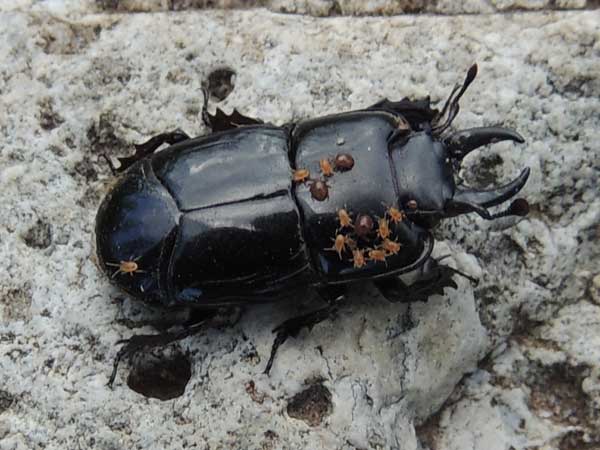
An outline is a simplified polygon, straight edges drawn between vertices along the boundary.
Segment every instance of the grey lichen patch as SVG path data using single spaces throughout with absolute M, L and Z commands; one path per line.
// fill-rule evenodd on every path
M 86 134 L 89 142 L 89 148 L 93 154 L 105 154 L 103 153 L 119 155 L 125 154 L 126 150 L 129 146 L 127 142 L 118 137 L 115 133 L 114 123 L 118 123 L 118 120 L 110 112 L 100 113 L 97 122 L 94 122 L 88 129 Z
M 1 414 L 5 411 L 11 407 L 15 400 L 14 396 L 8 392 L 4 390 L 0 390 L 0 414 Z
M 40 219 L 38 219 L 35 224 L 28 228 L 22 236 L 23 240 L 28 247 L 39 249 L 44 249 L 49 247 L 52 242 L 52 229 L 51 224 Z
M 127 380 L 127 385 L 133 390 L 145 396 L 159 399 L 164 401 L 179 397 L 185 392 L 185 388 L 191 377 L 191 364 L 188 357 L 179 350 L 168 350 L 161 354 L 149 353 L 147 354 L 141 353 L 136 356 L 133 361 L 133 366 Z
M 309 425 L 315 427 L 321 424 L 324 418 L 332 413 L 333 405 L 331 400 L 332 396 L 330 391 L 320 382 L 316 382 L 292 397 L 289 401 L 287 408 L 287 413 L 290 417 L 304 421 Z
M 127 61 L 125 61 L 116 54 L 91 58 L 91 67 L 83 76 L 83 82 L 86 87 L 90 89 L 94 89 L 94 94 L 100 99 L 103 92 L 110 92 L 115 89 L 121 89 L 128 84 L 132 77 L 132 73 L 135 69 L 130 66 Z
M 167 10 L 176 11 L 195 9 L 236 9 L 258 7 L 266 6 L 269 2 L 266 0 L 96 0 L 96 4 L 97 8 L 103 11 L 134 12 L 144 12 L 163 11 Z
M 98 177 L 98 173 L 95 166 L 90 159 L 84 158 L 84 159 L 74 164 L 72 170 L 68 172 L 75 177 L 81 177 L 88 182 L 96 181 Z
M 595 275 L 591 281 L 590 285 L 589 290 L 590 297 L 593 302 L 599 305 L 600 305 L 600 273 Z
M 93 42 L 97 39 L 103 27 L 98 23 L 72 23 L 59 18 L 45 17 L 37 39 L 36 44 L 42 48 L 45 53 L 50 54 L 58 54 L 69 55 L 79 53 L 83 51 Z
M 8 323 L 15 321 L 24 321 L 26 322 L 31 319 L 31 309 L 32 299 L 31 286 L 28 284 L 20 286 L 4 286 L 0 287 L 0 316 L 1 322 Z
M 266 438 L 262 441 L 261 446 L 262 450 L 272 450 L 276 448 L 277 448 L 277 441 L 279 440 L 279 436 L 275 431 L 268 429 L 270 430 L 265 431 L 264 434 L 264 438 Z
M 465 181 L 470 184 L 477 186 L 486 186 L 495 184 L 499 182 L 499 173 L 501 173 L 503 161 L 502 157 L 496 153 L 489 154 L 484 154 L 477 158 L 475 163 L 471 166 L 464 164 L 469 168 L 465 172 L 471 175 Z
M 50 97 L 44 97 L 38 101 L 38 105 L 39 109 L 38 113 L 39 123 L 42 129 L 49 131 L 61 125 L 64 121 L 60 114 L 55 111 L 53 99 Z
M 433 12 L 437 10 L 438 0 L 410 0 L 376 1 L 367 2 L 360 0 L 272 0 L 269 5 L 271 9 L 288 13 L 309 14 L 317 16 L 361 15 L 384 16 L 388 16 L 400 14 L 413 14 L 427 12 Z

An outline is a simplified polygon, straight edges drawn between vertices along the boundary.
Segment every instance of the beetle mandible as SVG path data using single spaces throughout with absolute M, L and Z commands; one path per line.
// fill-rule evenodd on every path
M 203 120 L 212 133 L 192 139 L 180 130 L 157 135 L 139 146 L 132 157 L 120 158 L 121 166 L 116 171 L 125 172 L 101 204 L 96 221 L 97 252 L 102 268 L 121 289 L 147 302 L 168 307 L 183 306 L 212 309 L 230 305 L 246 305 L 285 298 L 293 288 L 311 287 L 328 302 L 326 307 L 286 321 L 274 330 L 276 336 L 265 373 L 271 369 L 276 350 L 288 337 L 329 317 L 349 284 L 369 279 L 389 301 L 422 301 L 448 287 L 457 287 L 451 277 L 459 272 L 431 257 L 434 241 L 430 230 L 443 219 L 473 212 L 490 221 L 503 216 L 528 214 L 528 203 L 522 199 L 514 200 L 509 207 L 493 215 L 487 208 L 498 205 L 517 195 L 530 175 L 527 167 L 512 181 L 500 187 L 482 191 L 457 182 L 461 160 L 476 148 L 502 140 L 525 142 L 517 132 L 502 127 L 483 127 L 451 132 L 449 127 L 459 111 L 459 100 L 476 75 L 477 65 L 471 66 L 463 83 L 456 86 L 440 111 L 431 108 L 429 99 L 390 101 L 385 99 L 365 109 L 275 126 L 233 111 L 229 116 L 218 108 L 213 116 L 207 111 L 208 93 L 204 92 Z M 113 382 L 119 360 L 144 347 L 171 342 L 182 335 L 134 336 L 118 353 L 109 384 Z M 172 144 L 164 150 L 155 152 L 164 143 Z

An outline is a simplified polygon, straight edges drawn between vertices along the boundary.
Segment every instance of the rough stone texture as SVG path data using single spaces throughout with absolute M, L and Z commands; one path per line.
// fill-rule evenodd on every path
M 95 3 L 21 1 L 0 3 L 0 230 L 0 449 L 130 448 L 151 449 L 177 448 L 446 449 L 591 449 L 600 446 L 598 412 L 600 405 L 600 320 L 598 267 L 600 228 L 599 169 L 600 15 L 597 11 L 449 17 L 345 18 L 320 19 L 279 15 L 264 10 L 137 14 L 75 15 L 98 9 Z M 278 123 L 362 107 L 384 97 L 425 96 L 441 102 L 473 61 L 480 62 L 480 75 L 464 98 L 456 128 L 500 124 L 518 129 L 528 139 L 525 145 L 498 144 L 474 153 L 463 165 L 466 182 L 485 186 L 505 182 L 527 164 L 533 173 L 524 193 L 533 206 L 529 218 L 487 222 L 472 216 L 447 221 L 438 231 L 437 255 L 453 254 L 452 264 L 482 280 L 476 289 L 460 278 L 458 290 L 431 298 L 427 304 L 389 304 L 367 286 L 354 291 L 334 323 L 324 323 L 283 345 L 270 377 L 261 374 L 271 343 L 271 328 L 301 309 L 308 298 L 247 311 L 240 319 L 183 341 L 193 372 L 183 395 L 167 401 L 144 397 L 126 386 L 128 370 L 145 364 L 121 367 L 114 390 L 105 387 L 118 339 L 156 331 L 150 325 L 162 315 L 141 306 L 113 288 L 96 267 L 92 235 L 96 208 L 114 179 L 99 154 L 122 155 L 131 151 L 131 144 L 177 126 L 193 135 L 205 133 L 198 117 L 202 102 L 200 85 L 215 68 L 230 67 L 236 72 L 234 91 L 218 106 Z M 313 426 L 287 415 L 289 401 L 318 381 L 329 391 L 331 405 Z
M 264 7 L 275 12 L 294 14 L 303 14 L 320 17 L 337 16 L 342 15 L 371 16 L 421 13 L 449 15 L 458 14 L 483 14 L 501 12 L 550 10 L 569 10 L 594 9 L 600 6 L 598 0 L 466 0 L 462 1 L 448 0 L 65 0 L 40 2 L 35 0 L 0 0 L 0 9 L 13 10 L 57 11 L 70 14 L 96 12 L 141 12 L 178 11 L 194 9 L 243 9 Z

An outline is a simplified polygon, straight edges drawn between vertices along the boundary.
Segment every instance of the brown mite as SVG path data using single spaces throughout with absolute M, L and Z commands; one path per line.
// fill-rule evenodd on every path
M 318 180 L 311 183 L 310 187 L 310 191 L 312 198 L 318 201 L 323 201 L 328 197 L 329 193 L 329 189 L 327 185 L 324 181 Z
M 321 159 L 319 162 L 320 167 L 322 174 L 326 177 L 330 177 L 334 175 L 333 171 L 333 167 L 331 165 L 330 161 L 327 159 Z
M 394 207 L 389 207 L 386 212 L 387 215 L 389 215 L 390 219 L 394 224 L 398 224 L 400 222 L 404 219 L 404 213 L 398 209 Z
M 107 262 L 106 265 L 112 267 L 119 267 L 111 276 L 113 279 L 118 273 L 128 274 L 132 277 L 134 273 L 144 273 L 145 271 L 140 269 L 137 263 L 137 259 L 133 260 L 121 261 L 117 264 L 118 263 L 111 263 Z
M 302 183 L 308 180 L 310 176 L 310 173 L 308 169 L 298 169 L 293 172 L 293 181 L 297 183 Z
M 354 226 L 355 232 L 357 236 L 363 238 L 367 237 L 372 230 L 374 225 L 373 220 L 369 215 L 359 215 L 356 219 Z
M 364 256 L 364 250 L 359 249 L 355 249 L 352 253 L 353 253 L 353 260 L 352 258 L 354 268 L 362 268 L 366 263 Z
M 336 170 L 341 172 L 348 171 L 352 169 L 354 165 L 354 159 L 351 155 L 346 153 L 344 153 L 335 155 L 334 164 Z
M 387 256 L 396 254 L 400 251 L 401 245 L 401 244 L 395 241 L 389 239 L 385 239 L 381 244 L 380 249 L 383 249 L 386 253 Z
M 385 251 L 380 249 L 372 249 L 368 250 L 368 259 L 373 261 L 377 261 L 386 263 L 386 256 L 387 256 Z
M 337 211 L 338 219 L 340 223 L 340 228 L 352 227 L 352 223 L 350 215 L 345 209 L 341 209 Z
M 416 210 L 418 206 L 417 202 L 414 200 L 409 200 L 406 205 L 407 205 L 408 208 L 412 210 Z
M 342 259 L 342 255 L 343 251 L 345 251 L 347 247 L 351 248 L 355 247 L 354 241 L 350 238 L 341 234 L 337 234 L 334 240 L 334 244 L 331 248 L 327 248 L 324 250 L 336 251 L 340 259 Z
M 387 239 L 390 235 L 391 231 L 390 233 L 389 223 L 387 219 L 385 218 L 378 218 L 378 232 L 377 230 L 378 236 L 382 239 Z

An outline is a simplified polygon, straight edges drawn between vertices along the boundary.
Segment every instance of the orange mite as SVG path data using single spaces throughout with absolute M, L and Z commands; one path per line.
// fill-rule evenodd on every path
M 386 262 L 386 254 L 384 250 L 378 249 L 372 249 L 368 251 L 368 256 L 369 260 L 375 261 Z
M 346 246 L 352 247 L 354 243 L 352 239 L 348 238 L 341 234 L 339 234 L 335 237 L 333 246 L 324 250 L 336 251 L 340 259 L 342 259 L 342 252 L 346 250 Z
M 344 209 L 340 209 L 337 213 L 338 215 L 338 219 L 342 228 L 347 227 L 352 227 L 352 221 L 349 213 Z
M 321 159 L 319 162 L 320 168 L 323 175 L 323 176 L 328 177 L 333 176 L 333 169 L 329 160 L 327 159 Z
M 382 238 L 383 239 L 387 239 L 390 235 L 389 223 L 387 219 L 383 218 L 379 218 L 378 221 L 378 236 Z
M 137 260 L 130 260 L 128 261 L 120 261 L 120 264 L 114 263 L 106 263 L 107 266 L 118 267 L 118 269 L 112 274 L 111 278 L 114 278 L 118 273 L 128 274 L 132 277 L 134 273 L 142 273 L 146 271 L 140 269 L 136 261 Z
M 362 268 L 366 263 L 364 256 L 363 250 L 359 249 L 355 249 L 352 253 L 353 253 L 353 258 L 352 260 L 354 264 L 354 268 Z
M 386 213 L 390 216 L 390 220 L 395 224 L 396 224 L 400 222 L 404 219 L 404 213 L 398 209 L 394 207 L 389 207 Z
M 294 171 L 293 176 L 293 181 L 298 183 L 302 183 L 305 181 L 309 179 L 310 173 L 308 169 L 298 169 Z
M 395 241 L 393 241 L 389 239 L 385 239 L 382 243 L 381 245 L 381 249 L 385 250 L 388 256 L 397 254 L 400 250 L 401 246 L 401 244 Z

